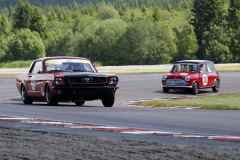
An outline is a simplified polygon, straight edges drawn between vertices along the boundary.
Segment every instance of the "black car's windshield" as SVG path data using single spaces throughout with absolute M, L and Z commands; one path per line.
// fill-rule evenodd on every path
M 66 72 L 71 71 L 88 72 L 96 72 L 93 66 L 90 61 L 83 59 L 50 59 L 45 61 L 45 72 Z
M 174 65 L 171 71 L 172 72 L 198 72 L 198 70 L 199 64 L 195 63 L 178 63 L 174 64 Z

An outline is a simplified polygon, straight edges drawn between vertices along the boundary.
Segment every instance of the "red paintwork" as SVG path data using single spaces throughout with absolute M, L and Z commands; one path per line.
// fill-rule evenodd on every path
M 45 92 L 46 86 L 47 85 L 49 85 L 50 88 L 54 88 L 54 87 L 64 85 L 64 82 L 58 85 L 55 83 L 55 79 L 58 77 L 60 77 L 64 78 L 64 76 L 65 75 L 59 74 L 64 72 L 53 72 L 49 73 L 45 72 L 45 61 L 53 59 L 81 59 L 89 61 L 92 65 L 94 69 L 94 73 L 98 73 L 97 69 L 95 67 L 89 59 L 78 57 L 47 57 L 45 58 L 41 58 L 34 61 L 32 63 L 30 66 L 28 73 L 25 73 L 17 76 L 16 81 L 16 85 L 19 92 L 21 95 L 21 86 L 24 85 L 26 89 L 26 94 L 27 92 L 28 97 L 36 99 L 45 99 L 46 95 L 46 90 Z M 39 60 L 42 64 L 42 73 L 38 74 L 33 74 L 31 73 L 36 62 L 39 62 Z M 56 91 L 56 90 L 52 89 L 52 94 L 55 96 L 59 96 Z M 114 74 L 110 74 L 109 77 L 112 76 L 118 77 Z M 113 85 L 116 86 L 117 84 Z M 110 83 L 109 86 L 111 85 Z M 34 76 L 34 80 L 33 78 Z
M 210 88 L 212 88 L 214 85 L 214 81 L 217 80 L 218 80 L 220 84 L 220 78 L 218 72 L 214 71 L 211 71 L 210 73 L 208 66 L 207 68 L 207 72 L 203 73 L 200 72 L 200 66 L 206 64 L 204 65 L 208 65 L 212 64 L 213 66 L 213 62 L 209 61 L 199 60 L 189 60 L 185 61 L 179 61 L 174 63 L 174 65 L 180 63 L 191 63 L 197 64 L 199 65 L 198 70 L 199 71 L 193 72 L 171 72 L 167 74 L 164 75 L 168 77 L 167 78 L 166 80 L 162 80 L 162 86 L 168 89 L 187 89 L 192 88 L 192 86 L 194 82 L 198 82 L 199 86 L 199 89 Z M 186 85 L 184 86 L 166 86 L 166 82 L 170 79 L 180 79 L 184 80 L 186 83 Z M 205 77 L 206 75 L 208 80 L 207 84 L 204 84 L 203 81 L 203 74 Z M 185 81 L 185 79 L 186 76 L 190 76 L 190 81 Z

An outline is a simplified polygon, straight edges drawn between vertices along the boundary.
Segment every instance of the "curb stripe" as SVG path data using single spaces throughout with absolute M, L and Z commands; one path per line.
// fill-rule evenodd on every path
M 126 128 L 103 128 L 99 129 L 93 129 L 96 130 L 107 131 L 118 132 L 131 131 L 151 131 L 149 130 L 140 129 Z
M 240 141 L 240 137 L 210 137 L 207 139 L 212 140 L 226 141 Z
M 226 136 L 221 136 L 205 135 L 201 134 L 185 133 L 166 132 L 142 129 L 128 128 L 124 128 L 112 126 L 96 125 L 92 124 L 76 123 L 71 123 L 58 121 L 44 120 L 39 119 L 23 118 L 16 118 L 4 116 L 0 116 L 0 121 L 13 122 L 27 123 L 34 124 L 38 124 L 46 126 L 56 126 L 68 128 L 91 129 L 89 130 L 101 131 L 112 132 L 129 134 L 142 135 L 147 135 L 166 136 L 178 137 L 187 138 L 195 138 L 202 139 L 202 138 L 210 140 L 227 141 L 231 141 L 240 142 L 240 137 Z

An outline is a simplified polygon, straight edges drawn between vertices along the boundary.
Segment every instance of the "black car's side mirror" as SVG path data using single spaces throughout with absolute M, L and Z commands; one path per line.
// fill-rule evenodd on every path
M 39 70 L 37 73 L 38 74 L 42 74 L 42 71 Z

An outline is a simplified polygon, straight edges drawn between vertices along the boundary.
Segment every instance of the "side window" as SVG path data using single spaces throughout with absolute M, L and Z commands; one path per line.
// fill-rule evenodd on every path
M 42 73 L 42 61 L 37 61 L 34 65 L 32 70 L 31 73 L 32 74 L 37 74 L 40 70 Z
M 207 72 L 207 68 L 206 64 L 201 64 L 200 69 L 201 74 L 202 73 L 206 73 Z
M 206 66 L 208 66 L 208 71 L 211 72 L 215 72 L 216 71 L 213 63 L 210 63 Z

